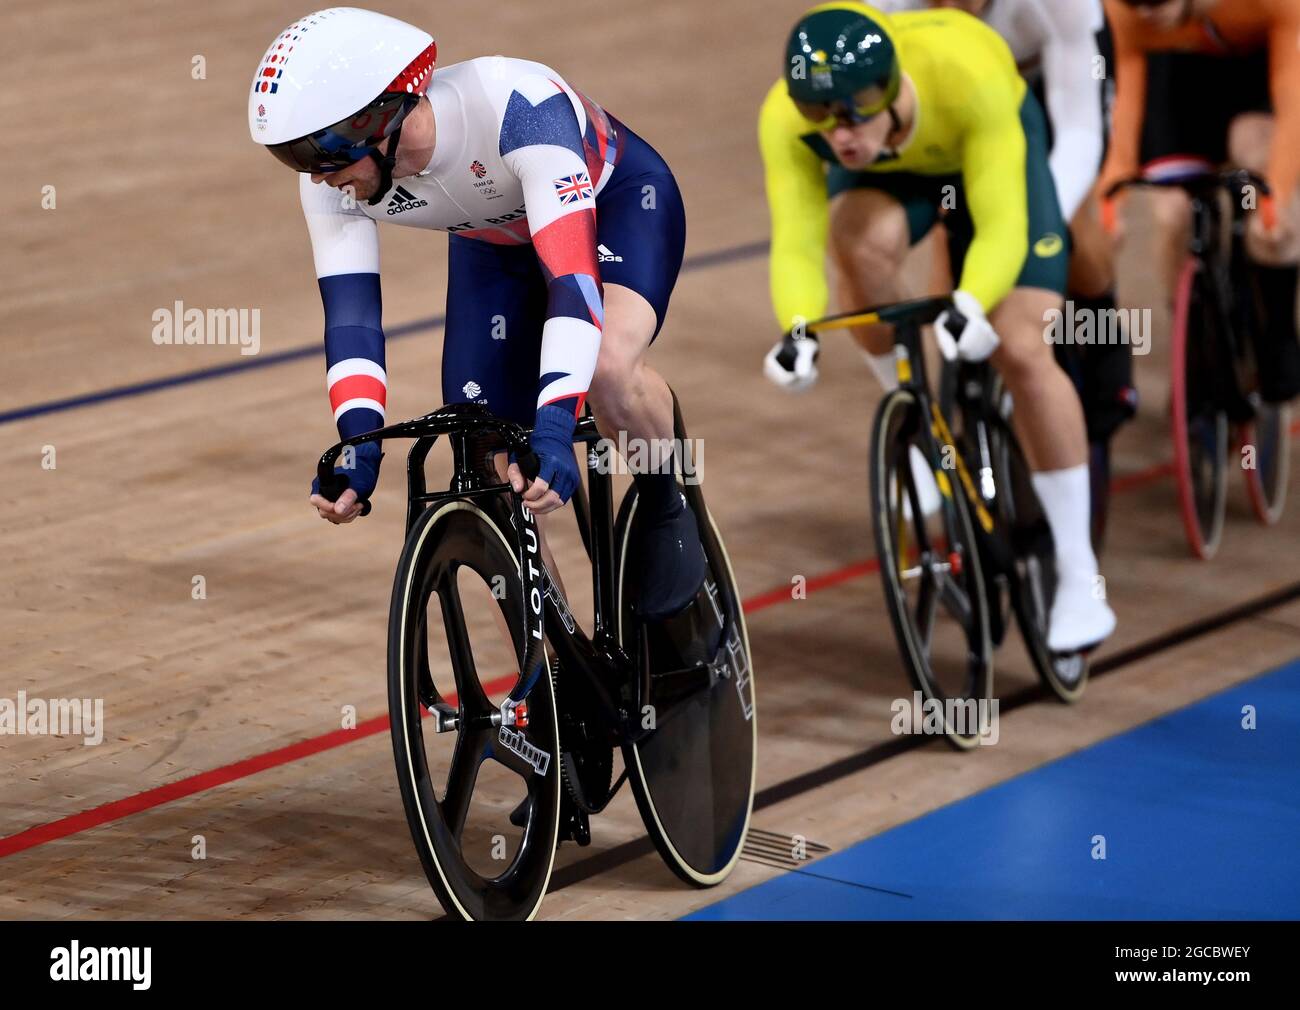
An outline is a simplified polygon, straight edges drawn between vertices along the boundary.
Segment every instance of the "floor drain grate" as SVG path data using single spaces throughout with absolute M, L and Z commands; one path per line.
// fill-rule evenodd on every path
M 808 839 L 800 834 L 769 831 L 750 827 L 740 856 L 744 860 L 783 869 L 796 869 L 811 860 L 830 852 L 830 847 Z

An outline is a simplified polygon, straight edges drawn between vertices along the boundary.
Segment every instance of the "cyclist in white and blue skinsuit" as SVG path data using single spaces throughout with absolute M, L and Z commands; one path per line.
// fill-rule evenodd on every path
M 672 399 L 666 383 L 642 359 L 662 324 L 685 249 L 685 213 L 672 172 L 655 150 L 544 64 L 493 56 L 434 70 L 437 46 L 426 32 L 381 14 L 354 8 L 333 8 L 300 18 L 271 43 L 254 78 L 249 110 L 252 137 L 301 174 L 299 190 L 324 307 L 327 384 L 338 431 L 344 438 L 380 427 L 385 421 L 387 378 L 381 311 L 378 227 L 383 222 L 451 234 L 442 378 L 445 401 L 473 401 L 532 429 L 531 441 L 541 472 L 529 483 L 512 463 L 511 480 L 535 513 L 563 506 L 580 481 L 571 435 L 589 393 L 603 427 L 646 441 L 673 437 Z M 670 458 L 654 472 L 637 473 L 639 612 L 650 619 L 669 615 L 689 604 L 703 579 L 705 564 L 695 519 L 678 489 Z M 312 495 L 321 516 L 339 524 L 359 516 L 379 477 L 380 447 L 361 446 L 346 491 L 337 503 Z

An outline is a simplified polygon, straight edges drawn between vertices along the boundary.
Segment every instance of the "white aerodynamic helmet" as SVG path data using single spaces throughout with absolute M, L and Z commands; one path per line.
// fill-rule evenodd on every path
M 428 87 L 436 60 L 436 43 L 428 33 L 389 16 L 358 8 L 336 7 L 305 15 L 275 37 L 259 64 L 249 100 L 249 124 L 252 140 L 267 147 L 277 159 L 300 172 L 323 172 L 342 168 L 368 155 L 386 137 L 395 133 Z

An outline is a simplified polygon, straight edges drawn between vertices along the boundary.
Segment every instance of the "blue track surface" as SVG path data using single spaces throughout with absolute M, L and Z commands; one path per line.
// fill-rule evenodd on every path
M 967 798 L 695 913 L 691 919 L 1169 919 L 1300 918 L 1300 666 L 1297 662 Z M 1255 706 L 1257 729 L 1243 729 L 1243 706 Z M 1093 859 L 1094 835 L 1105 838 L 1105 859 Z

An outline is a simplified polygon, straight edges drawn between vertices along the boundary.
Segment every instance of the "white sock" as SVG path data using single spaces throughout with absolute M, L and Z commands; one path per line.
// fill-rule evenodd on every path
M 885 392 L 890 392 L 897 388 L 899 384 L 895 354 L 891 352 L 880 356 L 861 348 L 862 357 L 875 374 Z
M 1065 469 L 1032 473 L 1032 483 L 1043 507 L 1053 536 L 1059 577 L 1093 581 L 1098 573 L 1097 561 L 1091 545 L 1090 512 L 1091 489 L 1089 468 L 1085 463 Z

